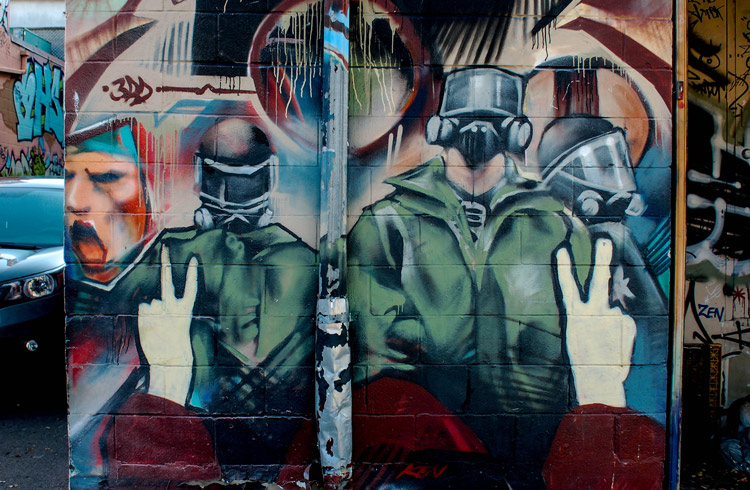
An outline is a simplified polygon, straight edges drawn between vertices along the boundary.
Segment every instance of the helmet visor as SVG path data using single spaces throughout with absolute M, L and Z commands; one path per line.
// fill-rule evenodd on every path
M 586 141 L 561 157 L 558 164 L 551 165 L 552 171 L 551 176 L 559 171 L 572 175 L 576 180 L 585 182 L 588 187 L 613 193 L 626 192 L 635 192 L 637 188 L 633 175 L 632 166 L 624 133 L 620 129 L 616 130 Z
M 453 117 L 469 115 L 503 116 L 514 115 L 519 115 L 521 111 L 522 93 L 523 84 L 520 76 L 497 69 L 485 68 L 477 68 L 452 72 L 446 79 L 440 115 L 446 117 Z

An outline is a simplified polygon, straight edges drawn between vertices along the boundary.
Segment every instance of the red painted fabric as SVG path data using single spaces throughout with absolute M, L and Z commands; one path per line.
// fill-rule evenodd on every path
M 133 394 L 120 409 L 108 434 L 107 443 L 109 460 L 110 480 L 116 487 L 159 488 L 168 482 L 205 481 L 217 480 L 222 476 L 216 457 L 210 432 L 200 417 L 182 406 L 164 399 L 145 394 Z
M 458 452 L 487 453 L 486 449 L 482 443 L 465 423 L 441 404 L 438 400 L 422 387 L 412 382 L 391 378 L 382 378 L 356 391 L 353 396 L 354 401 L 355 461 L 370 448 L 386 445 L 397 445 L 408 451 L 419 451 L 434 450 Z M 366 397 L 361 393 L 366 390 Z
M 665 447 L 665 430 L 650 418 L 627 409 L 594 404 L 578 407 L 564 417 L 557 432 L 544 467 L 544 477 L 548 490 L 610 489 L 615 490 L 657 490 L 662 488 Z

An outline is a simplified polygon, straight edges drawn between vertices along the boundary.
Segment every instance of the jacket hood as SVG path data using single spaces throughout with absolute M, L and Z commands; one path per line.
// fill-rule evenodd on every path
M 420 211 L 435 215 L 443 214 L 446 208 L 455 210 L 461 207 L 460 203 L 446 175 L 443 156 L 441 155 L 417 167 L 402 174 L 389 178 L 384 182 L 395 187 L 398 194 L 412 195 L 410 201 L 420 200 Z M 536 182 L 519 178 L 514 171 L 512 179 L 503 178 L 490 192 L 492 196 L 490 203 L 490 208 L 494 209 L 502 202 L 516 197 L 520 206 L 524 206 L 523 202 L 531 199 L 535 201 L 544 195 L 548 194 L 547 190 Z M 428 198 L 435 206 L 430 206 L 422 197 Z M 562 208 L 560 204 L 553 208 Z

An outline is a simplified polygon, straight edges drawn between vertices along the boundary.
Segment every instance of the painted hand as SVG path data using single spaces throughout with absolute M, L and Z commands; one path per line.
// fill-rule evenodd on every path
M 601 239 L 595 243 L 595 262 L 587 296 L 588 300 L 584 301 L 578 287 L 568 251 L 564 247 L 557 251 L 557 274 L 567 317 L 566 343 L 575 383 L 579 405 L 600 403 L 616 407 L 626 407 L 624 382 L 628 375 L 636 331 L 635 321 L 618 307 L 610 307 L 610 267 L 613 246 L 611 240 Z
M 183 297 L 178 299 L 175 294 L 168 248 L 164 246 L 161 253 L 161 298 L 139 305 L 138 316 L 138 330 L 141 349 L 149 365 L 149 384 L 148 393 L 184 405 L 192 376 L 193 356 L 190 335 L 190 329 L 193 308 L 197 292 L 197 259 L 194 257 L 189 261 Z

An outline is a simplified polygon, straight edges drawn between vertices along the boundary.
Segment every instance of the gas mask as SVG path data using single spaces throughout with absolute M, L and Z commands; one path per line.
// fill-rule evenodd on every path
M 532 128 L 527 118 L 522 115 L 523 89 L 523 79 L 519 75 L 496 68 L 471 68 L 452 72 L 446 77 L 441 98 L 441 103 L 438 114 L 429 119 L 426 128 L 426 138 L 428 143 L 457 149 L 462 155 L 470 166 L 476 166 L 488 161 L 501 152 L 522 153 L 527 148 L 531 140 Z
M 217 124 L 215 133 L 211 131 L 211 136 L 204 138 L 194 156 L 194 165 L 201 206 L 194 214 L 194 223 L 201 231 L 221 227 L 237 233 L 249 231 L 263 224 L 261 220 L 269 218 L 268 206 L 270 193 L 274 186 L 277 158 L 272 152 L 265 134 L 257 127 L 242 119 L 228 119 Z
M 645 206 L 636 186 L 626 138 L 623 130 L 600 118 L 571 117 L 553 122 L 545 131 L 539 146 L 539 162 L 545 166 L 542 175 L 545 184 L 554 192 L 558 194 L 577 215 L 590 221 L 600 221 L 610 219 L 620 219 L 625 215 L 637 216 L 643 213 Z

